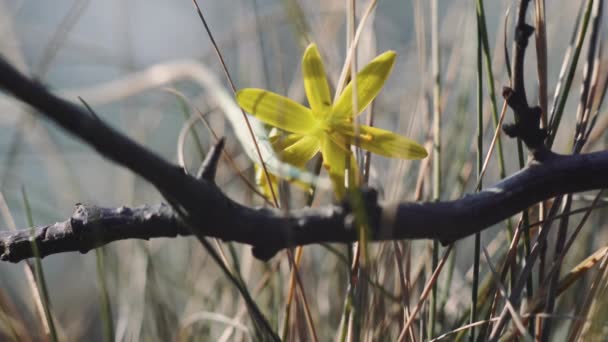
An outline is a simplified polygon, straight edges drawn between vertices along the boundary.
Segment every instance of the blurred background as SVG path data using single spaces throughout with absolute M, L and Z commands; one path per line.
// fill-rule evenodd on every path
M 190 116 L 201 110 L 216 133 L 227 137 L 227 150 L 244 176 L 253 179 L 252 163 L 232 133 L 240 128 L 228 121 L 209 86 L 210 78 L 217 80 L 228 95 L 232 93 L 215 52 L 191 1 L 0 0 L 0 54 L 24 72 L 75 103 L 80 95 L 103 120 L 169 160 L 177 161 L 179 135 Z M 87 254 L 70 253 L 44 258 L 43 264 L 53 317 L 62 340 L 104 340 L 108 317 L 104 316 L 103 303 L 110 304 L 116 341 L 163 340 L 252 340 L 250 323 L 239 295 L 194 238 L 117 242 Z M 107 161 L 29 109 L 0 92 L 0 185 L 1 229 L 30 227 L 23 194 L 27 194 L 35 226 L 66 220 L 78 202 L 111 207 L 161 203 L 162 198 L 154 188 L 130 172 Z M 336 84 L 346 54 L 348 1 L 298 0 L 198 1 L 237 87 L 261 87 L 305 102 L 299 58 L 309 42 L 318 43 L 332 86 Z M 373 107 L 376 125 L 406 135 L 430 148 L 432 115 L 431 2 L 420 0 L 382 0 L 369 17 L 359 42 L 357 62 L 360 67 L 384 50 L 396 50 L 398 55 L 397 65 Z M 475 4 L 471 0 L 438 1 L 438 19 L 442 107 L 442 199 L 456 199 L 475 188 L 476 90 L 476 41 Z M 300 270 L 318 339 L 327 341 L 338 334 L 348 280 L 347 247 L 306 246 Z M 235 264 L 273 326 L 281 329 L 289 286 L 289 264 L 284 254 L 265 264 L 252 258 L 249 246 L 233 245 Z M 0 336 L 30 336 L 35 340 L 45 335 L 23 264 L 0 263 Z M 374 244 L 372 273 L 370 301 L 370 339 L 395 339 L 399 331 L 400 312 L 398 295 L 398 280 L 395 253 L 390 244 Z M 370 182 L 385 200 L 431 200 L 430 160 L 412 162 L 373 156 Z M 470 306 L 472 238 L 458 242 L 449 262 L 449 272 L 443 272 L 438 283 L 442 307 L 436 332 L 448 331 Z M 547 6 L 548 82 L 551 99 L 582 1 L 553 1 Z M 503 47 L 505 14 L 515 1 L 486 1 L 485 10 L 499 111 L 502 105 L 501 86 L 508 84 Z M 431 271 L 431 242 L 417 241 L 402 245 L 413 280 L 409 300 L 415 304 Z M 594 211 L 588 225 L 580 248 L 570 254 L 567 264 L 572 266 L 606 242 L 603 210 Z M 204 153 L 215 141 L 204 124 L 197 122 L 182 146 L 189 171 L 196 171 Z M 246 186 L 231 164 L 221 163 L 217 181 L 231 198 L 252 205 L 263 204 Z M 578 90 L 572 92 L 555 145 L 556 152 L 570 153 Z M 497 258 L 507 250 L 503 224 L 483 233 L 481 242 Z M 534 47 L 527 49 L 526 82 L 530 102 L 538 101 L 536 55 Z M 506 175 L 519 169 L 516 143 L 503 137 Z M 493 132 L 488 87 L 484 85 L 485 145 L 489 145 Z M 501 178 L 495 153 L 483 182 L 489 186 Z M 294 309 L 292 325 L 306 331 L 302 309 Z M 293 189 L 289 207 L 305 206 L 302 194 Z M 606 137 L 600 133 L 589 150 L 605 149 Z M 356 0 L 357 21 L 361 19 L 369 2 Z M 574 79 L 575 88 L 581 85 L 584 52 Z M 330 195 L 321 192 L 315 204 L 328 203 Z M 509 50 L 513 35 L 510 21 L 507 34 Z M 293 332 L 293 340 L 307 334 Z M 590 204 L 581 197 L 578 207 Z M 489 271 L 483 262 L 482 274 Z

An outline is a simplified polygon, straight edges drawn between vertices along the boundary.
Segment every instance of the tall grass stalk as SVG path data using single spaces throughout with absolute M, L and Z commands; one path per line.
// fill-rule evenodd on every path
M 49 328 L 47 337 L 52 341 L 55 342 L 59 341 L 56 327 L 51 312 L 51 303 L 47 286 L 44 274 L 44 270 L 42 264 L 38 247 L 34 238 L 31 241 L 31 245 L 34 257 L 34 270 L 44 312 L 45 325 Z M 31 208 L 25 188 L 22 186 L 22 198 L 28 224 L 30 227 L 34 227 L 33 216 Z
M 566 77 L 565 77 L 563 89 L 555 99 L 551 113 L 549 128 L 550 128 L 549 136 L 547 139 L 547 146 L 552 147 L 559 127 L 565 106 L 575 74 L 583 44 L 590 21 L 594 0 L 588 0 L 580 23 L 575 45 L 573 52 L 572 59 L 568 67 Z M 559 87 L 555 90 L 558 91 Z
M 477 0 L 476 24 L 477 30 L 477 42 L 476 67 L 477 85 L 476 89 L 477 99 L 477 147 L 476 151 L 477 167 L 477 187 L 480 191 L 482 188 L 483 148 L 483 79 L 482 52 L 483 40 L 482 36 L 484 32 L 482 28 L 484 19 L 483 4 L 482 0 Z M 477 306 L 479 279 L 480 249 L 481 233 L 476 233 L 474 239 L 473 280 L 471 290 L 471 298 L 470 325 L 477 321 Z M 475 340 L 475 327 L 472 326 L 469 332 L 469 341 L 472 342 Z M 489 74 L 493 73 L 490 68 Z
M 439 36 L 438 0 L 431 0 L 431 33 L 432 55 L 433 85 L 433 159 L 432 167 L 433 179 L 433 201 L 440 201 L 442 189 L 441 176 L 441 110 L 440 106 L 441 100 L 441 68 Z M 429 310 L 427 330 L 427 338 L 432 338 L 435 331 L 437 303 L 437 285 L 436 281 L 433 285 L 429 305 Z M 434 239 L 432 254 L 432 269 L 436 270 L 438 266 L 439 252 L 439 242 Z
M 111 302 L 105 278 L 106 271 L 105 262 L 105 249 L 103 248 L 95 249 L 97 277 L 97 282 L 99 286 L 99 294 L 101 306 L 101 317 L 103 325 L 103 333 L 104 341 L 108 342 L 113 341 L 115 336 Z

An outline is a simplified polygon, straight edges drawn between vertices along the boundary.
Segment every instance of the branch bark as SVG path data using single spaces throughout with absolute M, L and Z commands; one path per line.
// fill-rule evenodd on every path
M 545 146 L 545 140 L 547 136 L 546 130 L 541 128 L 542 108 L 538 106 L 529 106 L 526 93 L 524 81 L 524 70 L 525 54 L 528 44 L 530 36 L 534 33 L 534 28 L 526 23 L 525 18 L 530 0 L 521 0 L 518 7 L 517 22 L 515 29 L 515 48 L 513 58 L 513 76 L 511 82 L 511 87 L 503 87 L 503 96 L 514 113 L 515 123 L 503 125 L 503 131 L 509 136 L 513 138 L 519 138 L 524 142 L 535 159 L 540 160 L 551 156 L 549 149 Z
M 226 197 L 213 181 L 211 169 L 205 173 L 206 177 L 196 178 L 185 174 L 175 165 L 171 164 L 88 113 L 83 108 L 54 96 L 42 86 L 22 75 L 0 57 L 0 86 L 17 98 L 38 110 L 43 115 L 97 150 L 101 155 L 131 170 L 153 184 L 172 204 L 131 208 L 102 208 L 94 206 L 78 205 L 70 219 L 52 225 L 10 233 L 0 233 L 0 259 L 15 262 L 32 257 L 30 239 L 35 238 L 42 256 L 71 251 L 79 251 L 83 253 L 113 241 L 136 238 L 143 239 L 195 234 L 199 237 L 211 237 L 253 245 L 253 255 L 266 261 L 283 248 L 325 242 L 350 242 L 358 240 L 349 204 L 292 210 L 287 214 L 279 210 L 244 206 Z M 546 150 L 540 160 L 492 187 L 458 200 L 432 203 L 379 203 L 374 190 L 363 190 L 373 240 L 418 239 L 436 239 L 448 243 L 484 230 L 535 203 L 562 194 L 605 188 L 608 184 L 608 151 L 570 156 L 558 155 Z

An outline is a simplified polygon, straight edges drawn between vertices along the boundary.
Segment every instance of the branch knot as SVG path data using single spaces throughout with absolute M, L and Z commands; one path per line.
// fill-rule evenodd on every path
M 515 123 L 505 123 L 502 127 L 503 131 L 511 138 L 518 138 L 522 140 L 531 151 L 544 148 L 544 141 L 547 136 L 547 130 L 540 128 L 542 110 L 539 106 L 529 107 L 523 95 L 509 87 L 503 87 L 503 96 L 506 100 L 508 105 L 513 110 L 515 118 Z
M 534 32 L 534 27 L 528 24 L 524 23 L 521 25 L 519 25 L 515 31 L 515 40 L 517 44 L 523 48 L 527 47 L 528 42 L 530 37 Z

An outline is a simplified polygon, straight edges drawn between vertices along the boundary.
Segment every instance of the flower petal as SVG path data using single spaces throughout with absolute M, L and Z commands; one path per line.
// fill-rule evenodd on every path
M 294 143 L 289 146 L 278 152 L 282 161 L 286 162 L 298 167 L 303 168 L 306 163 L 312 158 L 314 157 L 321 147 L 318 138 L 314 136 L 300 136 Z
M 322 139 L 322 144 L 323 164 L 327 170 L 334 186 L 336 198 L 340 200 L 345 197 L 346 191 L 345 181 L 346 169 L 346 163 L 348 157 L 349 159 L 349 178 L 348 180 L 350 184 L 357 184 L 359 175 L 357 164 L 352 152 L 334 141 L 327 136 Z
M 384 156 L 393 158 L 410 159 L 421 159 L 427 157 L 428 154 L 424 147 L 412 140 L 387 130 L 363 125 L 359 125 L 359 139 L 355 139 L 354 131 L 344 132 L 349 138 L 349 143 L 354 145 L 357 144 L 362 148 L 374 153 Z
M 255 180 L 260 190 L 263 194 L 268 200 L 272 201 L 273 197 L 272 193 L 274 192 L 275 195 L 278 194 L 278 182 L 279 180 L 277 176 L 271 173 L 269 173 L 267 178 L 263 169 L 263 168 L 257 164 L 254 164 L 255 176 Z M 268 182 L 268 178 L 270 179 L 270 185 Z
M 272 146 L 275 153 L 277 153 L 292 145 L 302 138 L 303 136 L 299 134 L 291 133 L 287 134 L 282 132 L 277 132 L 276 129 L 272 129 L 269 135 L 270 142 Z
M 357 114 L 361 113 L 371 102 L 378 94 L 390 74 L 396 59 L 396 53 L 393 51 L 387 51 L 374 59 L 359 72 L 356 77 L 357 97 L 357 113 L 353 113 L 353 107 L 352 80 L 345 88 L 334 105 L 331 115 L 332 120 L 342 120 L 351 118 Z
M 331 97 L 324 65 L 318 50 L 315 44 L 310 44 L 305 51 L 302 61 L 302 69 L 306 94 L 313 113 L 318 118 L 323 118 L 328 114 L 331 107 Z
M 316 121 L 312 115 L 311 110 L 286 97 L 262 89 L 252 88 L 246 88 L 237 92 L 236 97 L 238 104 L 246 111 L 250 113 L 262 121 L 268 124 L 290 132 L 303 134 L 308 133 L 316 127 Z
M 319 139 L 309 136 L 305 136 L 297 134 L 286 134 L 274 128 L 269 134 L 270 141 L 273 148 L 278 155 L 282 162 L 292 164 L 297 167 L 301 168 L 319 151 L 320 147 Z M 271 186 L 275 194 L 278 194 L 278 185 L 281 178 L 285 179 L 305 192 L 309 192 L 313 189 L 310 184 L 287 177 L 285 178 L 269 172 L 270 182 L 269 184 L 261 167 L 256 162 L 254 165 L 256 183 L 266 198 L 272 200 Z

